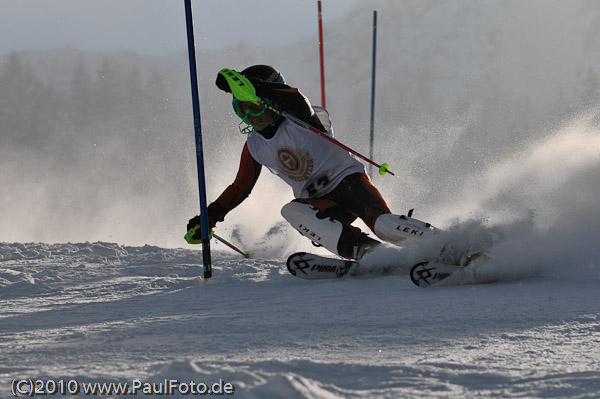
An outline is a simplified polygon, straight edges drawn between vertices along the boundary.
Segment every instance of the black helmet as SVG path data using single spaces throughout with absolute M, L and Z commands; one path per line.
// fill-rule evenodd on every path
M 245 69 L 240 73 L 249 79 L 257 79 L 265 81 L 275 82 L 282 83 L 286 83 L 286 82 L 282 74 L 272 67 L 267 65 L 255 65 L 249 67 Z

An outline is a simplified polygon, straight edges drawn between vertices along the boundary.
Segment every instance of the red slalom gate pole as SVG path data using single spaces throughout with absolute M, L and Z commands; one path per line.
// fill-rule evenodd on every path
M 319 43 L 320 65 L 321 89 L 322 107 L 326 109 L 325 85 L 324 68 L 324 60 L 323 39 L 322 16 L 322 11 L 321 0 L 318 0 L 318 21 Z

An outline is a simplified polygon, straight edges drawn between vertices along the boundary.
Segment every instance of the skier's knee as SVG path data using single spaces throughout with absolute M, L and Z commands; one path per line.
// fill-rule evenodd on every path
M 343 226 L 340 222 L 330 218 L 321 218 L 317 217 L 318 210 L 309 204 L 292 201 L 284 206 L 281 210 L 282 216 L 297 230 L 303 235 L 311 240 L 315 243 L 324 247 L 333 253 L 338 253 L 338 243 L 343 230 Z

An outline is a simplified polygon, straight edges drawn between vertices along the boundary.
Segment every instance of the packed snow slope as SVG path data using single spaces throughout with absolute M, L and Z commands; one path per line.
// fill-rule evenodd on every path
M 120 383 L 146 397 L 184 397 L 190 385 L 176 385 L 172 396 L 164 396 L 165 380 L 216 390 L 228 383 L 237 398 L 509 398 L 596 398 L 600 396 L 600 309 L 598 255 L 598 224 L 577 229 L 581 220 L 558 229 L 535 229 L 524 221 L 488 227 L 474 222 L 458 223 L 440 236 L 485 245 L 495 262 L 482 265 L 458 285 L 424 289 L 414 286 L 407 276 L 408 266 L 436 244 L 399 248 L 387 246 L 369 255 L 364 264 L 373 273 L 361 278 L 314 281 L 301 280 L 287 273 L 284 259 L 244 259 L 219 246 L 214 246 L 213 277 L 206 283 L 202 278 L 201 252 L 191 249 L 166 249 L 152 246 L 129 247 L 111 243 L 28 244 L 0 244 L 0 397 L 10 397 L 14 379 L 76 382 L 81 397 L 95 383 Z M 386 265 L 397 265 L 389 275 L 377 276 L 376 269 Z M 124 397 L 114 393 L 98 397 Z

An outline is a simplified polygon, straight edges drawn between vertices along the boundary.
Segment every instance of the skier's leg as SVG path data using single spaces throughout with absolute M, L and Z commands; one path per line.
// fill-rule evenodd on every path
M 362 219 L 375 234 L 381 240 L 397 244 L 409 238 L 425 237 L 435 230 L 430 224 L 409 217 L 392 214 L 390 209 L 383 197 L 366 174 L 360 173 L 348 176 L 329 194 L 324 197 L 330 199 Z
M 359 229 L 348 224 L 356 218 L 344 211 L 334 202 L 326 199 L 299 199 L 286 204 L 281 211 L 282 216 L 303 235 L 332 252 L 346 258 L 358 259 L 365 248 L 379 242 L 370 238 Z
M 376 220 L 373 230 L 377 237 L 385 241 L 398 244 L 405 240 L 409 239 L 422 238 L 427 237 L 436 231 L 436 229 L 428 223 L 403 215 L 387 214 L 381 214 Z
M 391 211 L 388 205 L 367 174 L 363 173 L 355 173 L 344 178 L 336 188 L 331 192 L 322 198 L 328 199 L 339 205 L 346 212 L 362 219 L 369 228 L 373 231 L 375 222 L 380 215 L 390 213 Z

